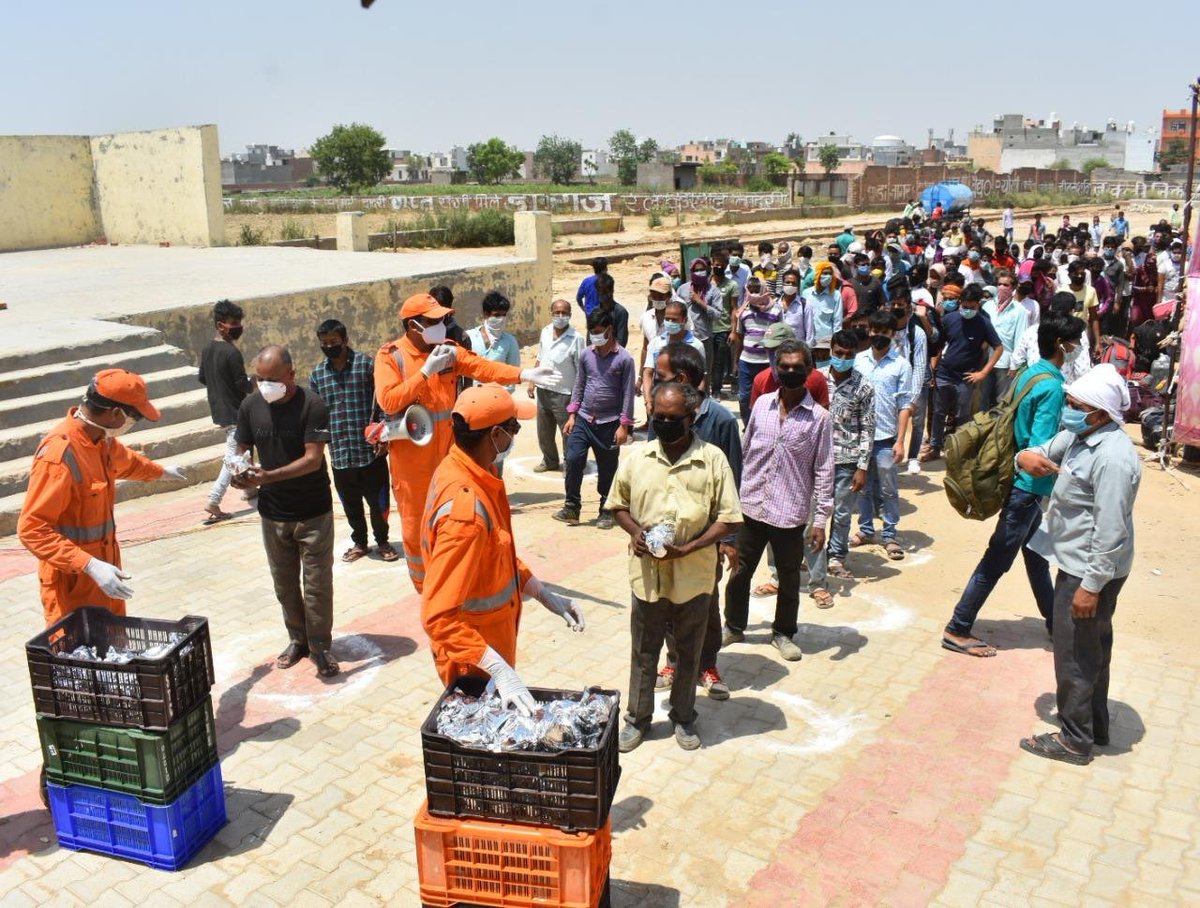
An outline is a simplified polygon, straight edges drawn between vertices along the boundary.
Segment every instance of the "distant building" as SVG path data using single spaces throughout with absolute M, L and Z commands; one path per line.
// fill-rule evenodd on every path
M 680 163 L 715 164 L 724 162 L 728 157 L 731 149 L 735 143 L 728 139 L 692 141 L 678 147 Z
M 609 151 L 602 149 L 595 149 L 591 150 L 583 150 L 581 154 L 580 169 L 581 176 L 586 179 L 605 180 L 616 178 L 617 174 L 617 168 L 615 163 L 609 156 Z
M 919 153 L 918 149 L 910 145 L 902 137 L 891 135 L 883 135 L 872 138 L 869 152 L 871 161 L 876 165 L 889 166 L 906 166 L 918 159 Z
M 820 154 L 823 147 L 832 145 L 837 148 L 839 155 L 839 163 L 865 162 L 870 160 L 870 151 L 869 146 L 853 142 L 849 135 L 839 135 L 831 132 L 817 140 L 809 141 L 805 146 L 805 159 L 808 165 L 820 165 Z
M 697 172 L 701 165 L 695 162 L 687 163 L 671 163 L 650 162 L 637 164 L 637 189 L 649 192 L 660 192 L 683 191 L 694 189 L 698 186 Z
M 426 183 L 430 181 L 430 171 L 428 158 L 413 153 L 409 150 L 387 150 L 392 160 L 392 169 L 386 181 L 400 183 Z
M 254 184 L 274 184 L 291 183 L 306 178 L 296 176 L 293 164 L 296 157 L 293 150 L 271 145 L 247 145 L 245 153 L 233 153 L 221 161 L 221 185 L 233 187 Z M 305 176 L 312 173 L 311 162 Z
M 1190 135 L 1191 114 L 1189 110 L 1169 110 L 1163 109 L 1162 114 L 1161 132 L 1159 137 L 1160 147 L 1160 155 L 1170 152 L 1170 158 L 1178 157 L 1180 163 L 1186 163 L 1187 151 Z M 1200 162 L 1200 140 L 1197 141 L 1196 160 Z M 1196 127 L 1200 134 L 1200 121 Z M 1174 155 L 1175 151 L 1179 151 L 1179 155 Z
M 1136 135 L 1132 121 L 1122 124 L 1110 119 L 1103 129 L 1093 129 L 1074 123 L 1068 127 L 1052 112 L 1047 119 L 1038 121 L 1016 114 L 996 115 L 990 130 L 980 127 L 970 133 L 968 140 L 968 155 L 977 167 L 1003 173 L 1025 167 L 1047 168 L 1063 162 L 1072 169 L 1080 170 L 1088 160 L 1102 160 L 1109 166 L 1129 171 L 1151 169 L 1154 165 L 1145 166 L 1145 139 Z
M 433 152 L 428 156 L 430 173 L 468 172 L 467 149 L 455 145 L 449 152 Z

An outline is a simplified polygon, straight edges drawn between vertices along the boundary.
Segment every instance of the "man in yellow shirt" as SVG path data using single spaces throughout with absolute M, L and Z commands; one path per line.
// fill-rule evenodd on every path
M 694 727 L 697 679 L 718 555 L 717 544 L 742 522 L 735 477 L 722 450 L 699 439 L 692 429 L 701 398 L 694 387 L 669 381 L 655 389 L 651 422 L 656 438 L 620 463 L 608 503 L 616 522 L 632 539 L 629 568 L 632 591 L 631 628 L 632 644 L 630 686 L 626 724 L 619 738 L 619 749 L 626 753 L 639 746 L 651 724 L 658 662 L 668 625 L 674 634 L 677 652 L 676 672 L 671 687 L 669 715 L 680 747 L 694 751 L 701 743 Z M 647 543 L 647 531 L 665 522 L 674 526 L 674 541 L 661 547 L 657 558 Z

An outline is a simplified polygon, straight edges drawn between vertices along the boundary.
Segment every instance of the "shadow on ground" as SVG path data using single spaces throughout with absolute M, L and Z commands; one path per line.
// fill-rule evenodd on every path
M 1028 617 L 1012 620 L 980 619 L 975 622 L 972 632 L 977 638 L 983 640 L 1001 650 L 1011 650 L 1022 649 L 1052 651 L 1052 640 L 1041 617 Z
M 1143 721 L 1137 711 L 1127 703 L 1110 699 L 1109 704 L 1110 730 L 1110 744 L 1102 746 L 1097 744 L 1094 752 L 1098 755 L 1117 755 L 1129 753 L 1144 738 L 1146 729 Z M 1051 724 L 1060 724 L 1056 708 L 1056 698 L 1053 693 L 1047 692 L 1040 695 L 1035 702 L 1035 708 L 1040 718 Z
M 574 600 L 593 603 L 615 609 L 625 610 L 627 606 L 625 602 L 600 598 L 584 591 L 570 588 L 559 584 L 542 581 L 545 587 Z M 624 594 L 628 593 L 628 585 L 622 588 Z
M 263 844 L 273 829 L 294 802 L 294 795 L 288 793 L 263 791 L 258 789 L 237 787 L 226 783 L 225 787 L 227 824 L 217 835 L 213 842 L 206 846 L 191 863 L 192 866 L 219 861 L 225 858 L 255 850 Z
M 681 897 L 678 890 L 660 885 L 612 879 L 610 883 L 610 908 L 678 908 L 681 904 Z
M 40 807 L 0 817 L 0 866 L 9 858 L 29 854 L 47 853 L 58 848 L 51 816 L 49 809 Z M 33 786 L 37 784 L 37 775 L 35 771 L 32 781 Z
M 647 824 L 645 818 L 654 805 L 654 800 L 641 796 L 631 796 L 613 803 L 610 815 L 612 819 L 612 831 L 614 835 L 633 829 L 645 828 Z
M 798 627 L 796 641 L 806 656 L 816 655 L 827 650 L 833 650 L 829 657 L 830 661 L 840 661 L 861 651 L 868 644 L 868 638 L 852 626 L 830 626 L 800 623 Z
M 751 737 L 783 730 L 789 725 L 782 710 L 775 704 L 759 698 L 736 692 L 730 699 L 719 704 L 701 697 L 696 704 L 699 715 L 697 726 L 703 747 L 710 747 L 743 737 Z M 673 734 L 667 722 L 668 733 Z M 675 746 L 672 740 L 669 746 Z

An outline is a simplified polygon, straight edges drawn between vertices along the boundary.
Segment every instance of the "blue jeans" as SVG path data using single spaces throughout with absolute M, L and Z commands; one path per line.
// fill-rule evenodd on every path
M 919 457 L 921 447 L 924 440 L 924 433 L 927 415 L 929 398 L 931 393 L 927 383 L 913 399 L 913 411 L 910 423 L 911 429 L 910 441 L 908 449 L 908 459 L 915 459 Z
M 1023 555 L 1027 574 L 1037 606 L 1048 627 L 1052 625 L 1054 590 L 1047 560 L 1026 546 L 1041 523 L 1041 497 L 1024 490 L 1013 488 L 1000 515 L 985 552 L 960 597 L 946 631 L 959 636 L 969 636 L 975 619 L 1000 578 L 1011 568 L 1018 552 Z
M 619 425 L 619 420 L 603 423 L 591 423 L 577 415 L 570 437 L 566 438 L 564 458 L 565 490 L 565 506 L 578 512 L 581 507 L 581 487 L 589 449 L 595 455 L 598 473 L 598 491 L 600 498 L 600 510 L 604 511 L 605 503 L 618 465 L 620 449 L 614 443 L 615 432 Z
M 750 402 L 753 380 L 758 374 L 768 367 L 767 363 L 757 364 L 749 363 L 739 358 L 738 367 L 739 382 L 738 387 L 740 417 L 744 427 L 748 422 L 751 409 Z
M 945 434 L 954 432 L 957 428 L 970 420 L 973 413 L 972 405 L 975 386 L 965 381 L 953 382 L 938 377 L 936 381 L 934 401 L 935 413 L 930 444 L 934 452 L 942 452 Z
M 832 519 L 832 526 L 827 549 L 828 559 L 844 562 L 848 553 L 850 528 L 858 494 L 850 489 L 854 474 L 857 470 L 857 464 L 836 464 L 834 482 L 834 503 Z
M 875 533 L 873 522 L 876 512 L 882 515 L 882 540 L 884 544 L 895 541 L 899 517 L 899 501 L 897 483 L 897 471 L 892 452 L 896 439 L 892 437 L 874 442 L 868 470 L 867 483 L 863 493 L 858 497 L 859 531 L 864 537 L 873 537 Z

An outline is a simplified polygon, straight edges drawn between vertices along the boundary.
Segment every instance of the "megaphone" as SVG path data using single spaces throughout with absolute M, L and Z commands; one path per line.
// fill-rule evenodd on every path
M 433 416 L 427 408 L 419 404 L 412 404 L 401 416 L 368 425 L 363 432 L 368 443 L 376 444 L 399 440 L 406 440 L 419 447 L 427 446 L 433 439 Z

